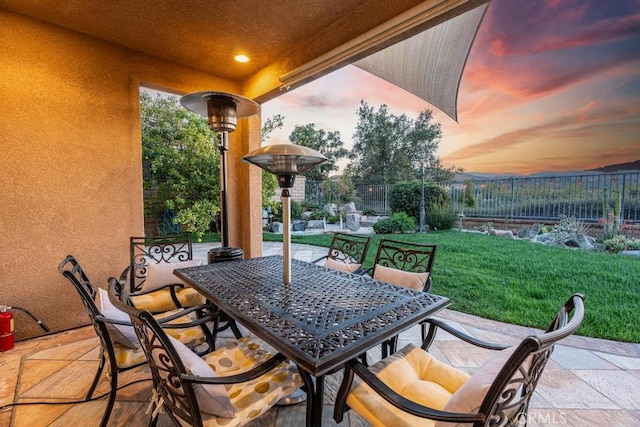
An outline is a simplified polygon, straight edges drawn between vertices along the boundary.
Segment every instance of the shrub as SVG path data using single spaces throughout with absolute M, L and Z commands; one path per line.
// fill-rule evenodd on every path
M 415 232 L 417 225 L 415 218 L 412 217 L 403 212 L 399 212 L 388 218 L 376 222 L 373 226 L 374 231 L 378 234 L 410 233 Z
M 446 230 L 452 228 L 457 218 L 455 211 L 451 203 L 435 203 L 429 206 L 429 208 L 426 212 L 425 221 L 430 228 L 436 230 Z
M 368 208 L 363 210 L 363 215 L 370 216 L 374 216 L 376 215 L 376 211 L 374 209 Z
M 390 208 L 393 213 L 404 212 L 418 220 L 420 211 L 421 182 L 417 180 L 400 182 L 394 185 L 391 190 L 389 198 L 389 204 Z M 425 183 L 425 211 L 430 210 L 431 206 L 437 203 L 447 203 L 451 200 L 446 190 L 434 183 Z
M 332 215 L 327 210 L 321 209 L 317 209 L 313 211 L 312 211 L 310 215 L 309 216 L 309 220 L 321 220 L 325 218 L 330 218 Z
M 327 219 L 327 223 L 331 224 L 335 224 L 339 222 L 340 218 L 340 216 L 338 215 L 332 215 L 334 216 L 329 216 Z
M 179 210 L 175 218 L 175 222 L 184 226 L 186 230 L 193 233 L 199 243 L 207 230 L 209 230 L 211 222 L 214 221 L 216 212 L 218 211 L 219 207 L 216 203 L 205 200 L 194 202 L 191 207 Z
M 607 252 L 615 253 L 626 250 L 640 250 L 640 240 L 634 238 L 630 238 L 624 235 L 620 234 L 609 239 L 604 240 L 603 244 L 604 248 Z
M 302 206 L 300 203 L 293 200 L 292 199 L 290 203 L 291 205 L 291 218 L 294 219 L 300 219 L 302 216 L 303 211 Z
M 567 242 L 580 236 L 587 236 L 590 226 L 583 221 L 579 220 L 574 217 L 561 216 L 560 222 L 552 227 L 554 228 L 549 233 L 549 242 L 554 245 L 559 246 L 564 246 Z

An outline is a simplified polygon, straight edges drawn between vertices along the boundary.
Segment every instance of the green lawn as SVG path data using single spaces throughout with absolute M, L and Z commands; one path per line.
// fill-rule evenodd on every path
M 545 328 L 561 304 L 573 293 L 585 294 L 586 317 L 577 334 L 628 342 L 640 342 L 640 262 L 639 258 L 551 247 L 531 242 L 450 230 L 420 234 L 381 236 L 400 240 L 438 244 L 438 250 L 433 271 L 433 293 L 449 297 L 452 302 L 451 309 L 487 318 L 522 325 Z M 294 236 L 292 242 L 329 247 L 332 235 Z M 372 266 L 380 236 L 375 235 L 367 259 L 367 266 Z M 264 234 L 264 241 L 281 241 L 281 235 Z

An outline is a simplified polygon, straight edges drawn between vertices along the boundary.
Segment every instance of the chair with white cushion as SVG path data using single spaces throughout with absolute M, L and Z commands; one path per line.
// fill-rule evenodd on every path
M 92 397 L 105 366 L 108 366 L 107 377 L 110 383 L 110 392 L 105 411 L 100 426 L 106 426 L 116 397 L 119 373 L 140 366 L 146 362 L 144 355 L 127 314 L 122 312 L 112 305 L 105 290 L 94 286 L 81 266 L 73 256 L 69 255 L 58 265 L 58 271 L 73 284 L 79 294 L 96 333 L 99 337 L 102 350 L 97 372 L 85 397 L 86 401 Z M 165 327 L 172 328 L 171 334 L 189 346 L 199 346 L 208 340 L 203 329 L 204 325 L 212 320 L 205 312 L 199 312 L 195 320 L 188 316 L 201 309 L 193 307 L 188 309 L 178 309 L 157 315 Z
M 371 236 L 367 236 L 344 233 L 334 233 L 328 253 L 324 256 L 311 262 L 316 263 L 325 260 L 324 266 L 330 268 L 351 273 L 358 273 L 362 272 L 368 249 L 371 240 Z
M 411 344 L 368 368 L 355 359 L 347 363 L 342 384 L 338 393 L 334 413 L 335 422 L 341 422 L 346 411 L 350 408 L 363 417 L 373 426 L 392 426 L 396 427 L 469 425 L 478 426 L 518 426 L 526 424 L 529 403 L 543 371 L 557 342 L 575 332 L 581 324 L 584 316 L 583 296 L 575 293 L 562 307 L 546 331 L 538 335 L 531 335 L 512 347 L 478 340 L 435 319 L 429 320 L 429 335 L 420 348 Z M 466 342 L 485 349 L 499 350 L 471 376 L 437 360 L 427 352 L 439 328 Z
M 216 334 L 230 327 L 237 339 L 242 335 L 234 320 L 227 316 L 194 289 L 186 284 L 172 273 L 175 269 L 193 267 L 201 265 L 201 260 L 193 260 L 193 245 L 191 232 L 176 235 L 137 237 L 130 237 L 130 264 L 121 277 L 129 274 L 129 298 L 136 308 L 145 309 L 153 313 L 161 312 L 180 307 L 190 307 L 202 305 L 208 305 L 211 316 L 215 314 L 215 323 L 212 330 L 214 344 Z
M 115 294 L 117 283 L 112 281 L 108 291 L 111 301 L 122 310 L 129 314 L 151 370 L 154 384 L 150 425 L 156 425 L 159 413 L 165 413 L 175 425 L 214 426 L 238 426 L 243 425 L 261 416 L 277 402 L 301 387 L 302 381 L 297 369 L 289 363 L 282 354 L 272 355 L 247 338 L 233 339 L 220 348 L 201 357 L 195 354 L 178 341 L 168 336 L 148 310 L 138 310 L 127 304 Z M 126 299 L 126 294 L 119 297 Z
M 418 291 L 428 292 L 432 284 L 431 274 L 437 250 L 437 245 L 398 241 L 387 239 L 381 239 L 379 244 L 371 274 L 374 279 L 406 287 Z M 382 358 L 386 357 L 391 352 L 396 352 L 397 336 L 382 344 Z M 422 339 L 425 340 L 426 330 L 426 325 L 422 323 Z

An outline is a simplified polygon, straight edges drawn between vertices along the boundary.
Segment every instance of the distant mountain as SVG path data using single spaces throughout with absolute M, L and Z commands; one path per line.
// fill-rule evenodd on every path
M 609 165 L 594 169 L 588 171 L 595 171 L 599 172 L 608 173 L 624 171 L 640 171 L 640 159 L 632 162 Z
M 586 170 L 568 171 L 547 171 L 539 172 L 527 175 L 522 175 L 510 173 L 500 174 L 473 172 L 464 172 L 455 174 L 455 181 L 464 181 L 468 179 L 474 180 L 486 180 L 514 178 L 519 177 L 541 177 L 564 176 L 584 174 L 612 173 L 619 172 L 627 172 L 640 171 L 640 159 L 632 162 L 609 165 L 598 168 Z

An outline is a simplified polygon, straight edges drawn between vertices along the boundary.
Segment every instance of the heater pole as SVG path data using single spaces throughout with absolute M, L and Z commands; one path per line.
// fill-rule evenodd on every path
M 281 194 L 282 203 L 283 231 L 283 283 L 286 285 L 291 283 L 291 251 L 290 218 L 291 214 L 290 207 L 290 192 L 288 188 L 283 188 Z
M 221 207 L 220 211 L 221 231 L 221 235 L 222 247 L 229 247 L 228 228 L 228 216 L 227 193 L 227 161 L 228 139 L 228 132 L 224 131 L 219 134 L 220 139 L 218 147 L 220 154 L 220 200 Z

